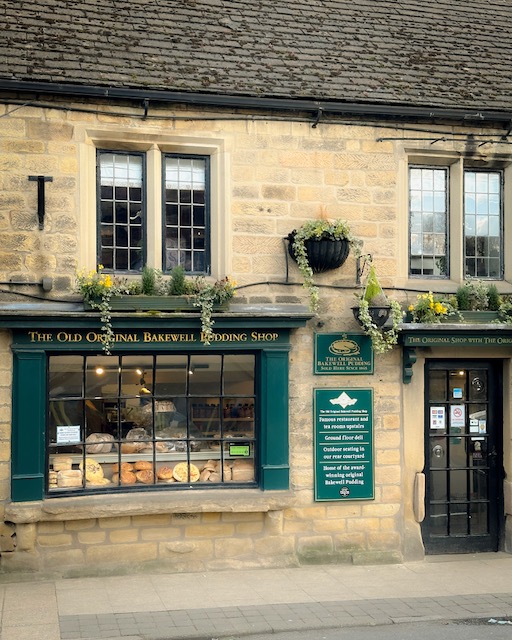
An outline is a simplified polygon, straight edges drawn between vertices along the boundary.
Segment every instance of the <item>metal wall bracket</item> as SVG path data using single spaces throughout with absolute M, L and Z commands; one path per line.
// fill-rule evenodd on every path
M 357 257 L 356 262 L 356 284 L 359 285 L 361 284 L 361 280 L 367 265 L 371 264 L 372 260 L 372 254 L 364 254 L 366 255 L 361 255 Z
M 28 176 L 29 181 L 37 181 L 38 185 L 38 205 L 37 212 L 39 225 L 39 229 L 44 229 L 45 205 L 45 182 L 53 182 L 53 177 L 45 176 L 39 175 L 41 176 Z

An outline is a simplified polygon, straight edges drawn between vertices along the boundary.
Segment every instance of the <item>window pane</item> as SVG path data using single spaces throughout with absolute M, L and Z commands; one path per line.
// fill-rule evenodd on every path
M 98 204 L 100 231 L 99 262 L 109 269 L 121 271 L 140 271 L 143 263 L 143 250 L 145 239 L 143 224 L 144 198 L 143 180 L 144 164 L 142 154 L 114 153 L 98 151 L 99 177 L 98 192 L 101 196 Z M 139 226 L 138 233 L 132 234 L 132 226 Z M 135 240 L 135 246 L 130 243 L 132 236 Z M 104 248 L 109 246 L 109 251 L 105 253 Z M 115 230 L 110 227 L 114 222 Z
M 209 238 L 207 209 L 209 202 L 207 178 L 208 170 L 208 158 L 196 156 L 177 157 L 168 155 L 164 159 L 164 204 L 165 210 L 164 239 L 166 248 L 163 269 L 167 272 L 177 265 L 182 265 L 187 272 L 207 273 L 208 269 L 205 253 L 209 252 Z M 192 238 L 202 237 L 204 241 L 200 247 L 196 243 L 192 244 Z M 204 253 L 200 256 L 195 252 L 199 251 Z
M 464 176 L 464 220 L 466 276 L 486 278 L 501 278 L 503 269 L 502 260 L 502 235 L 501 231 L 502 219 L 501 172 L 465 171 Z M 474 256 L 479 256 L 479 260 L 469 260 Z M 493 255 L 493 260 L 488 259 Z
M 427 168 L 411 167 L 409 171 L 410 188 L 409 195 L 410 219 L 410 264 L 409 268 L 411 275 L 431 275 L 441 277 L 447 277 L 447 219 L 448 215 L 447 194 L 447 186 L 448 172 L 447 168 Z

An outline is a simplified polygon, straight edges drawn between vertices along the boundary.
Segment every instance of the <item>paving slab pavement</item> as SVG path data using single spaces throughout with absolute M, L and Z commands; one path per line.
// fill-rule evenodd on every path
M 423 561 L 392 565 L 355 566 L 351 565 L 328 565 L 283 569 L 223 571 L 208 573 L 152 574 L 139 573 L 125 576 L 39 580 L 16 582 L 14 577 L 0 577 L 1 640 L 92 640 L 122 638 L 126 640 L 211 640 L 215 638 L 242 638 L 249 634 L 398 623 L 419 620 L 442 620 L 484 618 L 512 619 L 512 555 L 501 553 L 470 555 L 432 556 Z

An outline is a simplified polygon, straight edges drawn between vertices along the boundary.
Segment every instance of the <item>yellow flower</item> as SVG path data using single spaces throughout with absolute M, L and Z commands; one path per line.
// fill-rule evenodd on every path
M 415 308 L 413 304 L 411 304 L 410 306 L 409 304 L 408 310 L 412 312 L 413 310 L 414 312 L 414 308 Z

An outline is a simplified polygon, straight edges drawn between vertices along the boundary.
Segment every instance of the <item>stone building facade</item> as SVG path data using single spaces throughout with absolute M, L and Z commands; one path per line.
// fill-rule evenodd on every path
M 373 371 L 357 375 L 315 374 L 316 340 L 319 335 L 350 336 L 362 334 L 351 309 L 360 290 L 361 263 L 353 250 L 341 268 L 314 276 L 320 288 L 320 309 L 311 313 L 298 269 L 288 253 L 285 238 L 305 221 L 322 215 L 346 220 L 375 265 L 384 289 L 406 307 L 429 290 L 452 295 L 465 278 L 463 176 L 466 171 L 496 173 L 500 178 L 500 274 L 488 277 L 503 295 L 512 293 L 512 266 L 504 248 L 510 239 L 510 151 L 501 111 L 474 124 L 452 106 L 434 104 L 428 117 L 405 111 L 397 121 L 383 102 L 379 113 L 345 114 L 266 104 L 235 106 L 204 97 L 200 107 L 191 95 L 142 103 L 142 86 L 114 97 L 79 95 L 78 88 L 101 84 L 101 77 L 61 90 L 45 77 L 38 88 L 29 73 L 21 80 L 2 82 L 0 110 L 0 454 L 0 571 L 80 575 L 127 570 L 197 571 L 339 562 L 370 563 L 421 559 L 426 552 L 478 550 L 483 537 L 493 550 L 510 548 L 510 372 L 512 331 L 507 324 L 423 325 L 404 320 L 398 346 L 383 354 L 375 354 Z M 212 368 L 212 358 L 254 358 L 254 398 L 258 407 L 253 432 L 248 435 L 256 473 L 247 486 L 192 486 L 192 481 L 153 492 L 144 486 L 91 489 L 84 481 L 78 492 L 51 491 L 52 446 L 68 455 L 71 440 L 50 436 L 53 378 L 59 358 L 109 358 L 87 335 L 100 330 L 98 312 L 85 309 L 74 288 L 76 269 L 96 270 L 98 262 L 99 151 L 143 156 L 147 203 L 147 266 L 162 269 L 161 234 L 155 223 L 162 205 L 159 177 L 166 157 L 207 157 L 209 165 L 212 280 L 229 275 L 238 285 L 229 311 L 215 315 L 215 331 L 229 337 L 211 345 L 144 344 L 138 351 L 117 343 L 111 357 L 145 358 L 156 374 L 160 357 L 196 358 Z M 364 499 L 317 499 L 314 486 L 320 482 L 316 456 L 315 392 L 372 390 L 372 496 Z M 449 183 L 442 196 L 449 199 L 449 277 L 411 276 L 411 168 L 448 171 Z M 114 330 L 127 335 L 195 335 L 200 324 L 196 313 L 114 313 Z M 434 481 L 437 447 L 453 447 L 453 457 L 472 454 L 457 468 L 470 485 L 466 494 L 457 493 L 459 480 Z M 474 454 L 493 428 L 495 439 L 488 458 Z M 257 335 L 249 346 L 229 344 L 231 334 Z M 38 217 L 38 176 L 44 177 L 43 222 Z M 440 399 L 434 392 L 445 375 L 450 395 Z M 466 382 L 453 385 L 449 377 L 461 370 Z M 432 421 L 432 409 L 441 409 L 441 428 Z M 466 413 L 461 428 L 455 417 L 461 406 Z M 485 475 L 493 464 L 495 484 Z M 436 547 L 438 537 L 454 546 Z M 467 525 L 473 517 L 481 529 Z M 497 510 L 486 511 L 490 500 Z

